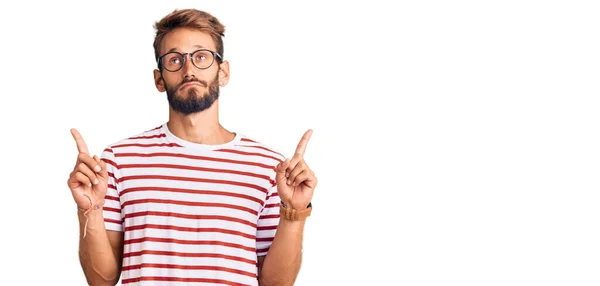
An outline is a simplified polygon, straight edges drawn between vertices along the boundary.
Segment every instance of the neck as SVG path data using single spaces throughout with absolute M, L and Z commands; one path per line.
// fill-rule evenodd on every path
M 235 137 L 235 134 L 227 130 L 219 123 L 218 110 L 218 100 L 209 108 L 193 114 L 185 115 L 175 111 L 169 107 L 169 120 L 167 124 L 170 132 L 177 137 L 192 143 L 215 145 L 222 144 L 229 142 Z

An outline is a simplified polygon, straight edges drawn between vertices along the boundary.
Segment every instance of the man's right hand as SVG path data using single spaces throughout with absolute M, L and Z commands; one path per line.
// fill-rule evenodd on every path
M 86 210 L 92 207 L 89 200 L 86 195 L 91 199 L 93 205 L 103 205 L 107 190 L 108 174 L 105 162 L 96 156 L 90 156 L 87 146 L 85 142 L 78 131 L 73 128 L 71 133 L 76 143 L 79 152 L 74 169 L 71 173 L 67 183 L 72 193 L 74 199 L 78 207 Z

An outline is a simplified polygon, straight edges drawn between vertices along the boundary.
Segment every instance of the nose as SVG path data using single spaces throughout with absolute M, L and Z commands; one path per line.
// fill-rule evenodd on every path
M 195 72 L 195 67 L 192 62 L 191 55 L 189 54 L 185 54 L 184 56 L 184 60 L 182 69 L 184 74 L 184 77 L 189 77 L 193 76 L 194 70 Z

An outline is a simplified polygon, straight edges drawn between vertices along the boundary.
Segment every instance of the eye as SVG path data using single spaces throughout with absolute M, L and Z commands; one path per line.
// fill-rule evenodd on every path
M 206 62 L 211 61 L 212 54 L 210 52 L 200 50 L 202 51 L 197 51 L 194 55 L 194 61 L 197 62 Z
M 172 57 L 174 58 L 169 59 L 169 63 L 172 64 L 178 64 L 182 61 L 177 57 Z

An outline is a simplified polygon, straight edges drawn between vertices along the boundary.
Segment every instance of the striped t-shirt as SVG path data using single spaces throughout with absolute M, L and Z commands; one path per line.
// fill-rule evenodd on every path
M 101 155 L 109 171 L 108 189 L 103 212 L 106 230 L 124 231 L 124 249 L 121 281 L 122 285 L 185 285 L 198 283 L 204 285 L 257 285 L 257 256 L 266 255 L 272 242 L 279 220 L 279 199 L 275 182 L 275 168 L 284 156 L 237 132 L 233 141 L 220 145 L 198 144 L 182 140 L 171 133 L 166 124 L 108 146 Z

